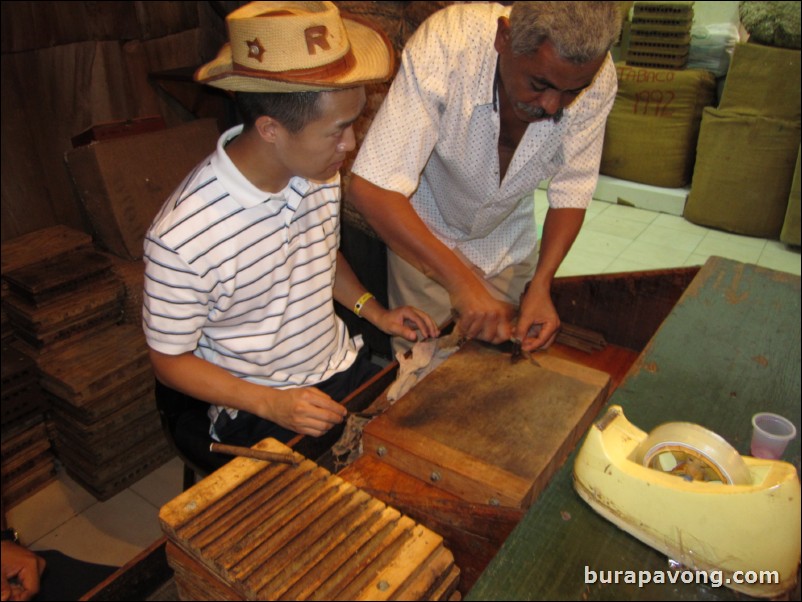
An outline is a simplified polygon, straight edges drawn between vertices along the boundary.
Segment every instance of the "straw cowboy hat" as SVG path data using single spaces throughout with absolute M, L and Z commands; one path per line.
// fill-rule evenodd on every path
M 333 2 L 252 2 L 230 13 L 226 19 L 229 39 L 214 60 L 199 68 L 195 74 L 196 81 L 230 91 L 255 92 L 292 92 L 342 89 L 387 80 L 393 72 L 395 54 L 389 41 L 381 30 L 341 14 Z

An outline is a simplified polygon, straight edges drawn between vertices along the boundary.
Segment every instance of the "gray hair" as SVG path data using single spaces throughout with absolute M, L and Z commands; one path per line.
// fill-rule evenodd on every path
M 510 16 L 511 47 L 515 54 L 533 54 L 545 39 L 549 40 L 562 58 L 575 63 L 586 63 L 596 59 L 606 53 L 619 38 L 622 18 L 616 2 L 554 1 L 528 1 L 514 3 Z

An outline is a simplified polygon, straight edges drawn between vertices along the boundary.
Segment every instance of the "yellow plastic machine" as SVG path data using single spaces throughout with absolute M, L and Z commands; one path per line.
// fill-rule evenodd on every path
M 757 597 L 777 597 L 795 587 L 800 557 L 801 508 L 800 483 L 795 466 L 785 462 L 742 456 L 722 438 L 696 424 L 678 422 L 661 425 L 647 435 L 627 420 L 620 406 L 614 405 L 591 427 L 574 463 L 574 486 L 579 495 L 598 513 L 622 529 L 686 567 L 706 571 L 721 571 L 727 587 Z

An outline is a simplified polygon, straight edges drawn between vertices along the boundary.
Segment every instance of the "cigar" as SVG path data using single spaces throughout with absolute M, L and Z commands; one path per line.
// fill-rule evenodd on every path
M 292 453 L 284 453 L 272 452 L 245 447 L 228 445 L 212 442 L 210 445 L 210 451 L 229 455 L 252 458 L 264 461 L 288 464 L 293 465 L 298 465 L 297 461 Z

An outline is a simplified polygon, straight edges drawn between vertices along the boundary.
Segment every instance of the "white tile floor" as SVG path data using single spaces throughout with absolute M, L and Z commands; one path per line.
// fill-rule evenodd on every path
M 157 513 L 160 507 L 181 491 L 182 465 L 174 459 L 110 500 L 99 503 L 61 470 L 55 482 L 8 512 L 9 524 L 20 531 L 23 542 L 35 549 L 57 549 L 76 558 L 105 564 L 122 565 L 161 536 Z M 590 208 L 580 236 L 557 275 L 564 276 L 701 265 L 713 254 L 799 275 L 802 267 L 799 250 L 789 248 L 779 242 L 729 234 L 696 226 L 679 217 L 595 200 Z M 545 202 L 536 204 L 545 212 Z M 542 213 L 537 217 L 542 223 Z
M 715 255 L 799 275 L 802 267 L 800 252 L 778 241 L 742 236 L 705 228 L 691 223 L 681 217 L 593 200 L 589 209 L 580 235 L 558 272 L 557 276 L 570 276 L 701 265 L 711 256 Z M 538 202 L 538 222 L 542 221 L 545 202 Z

